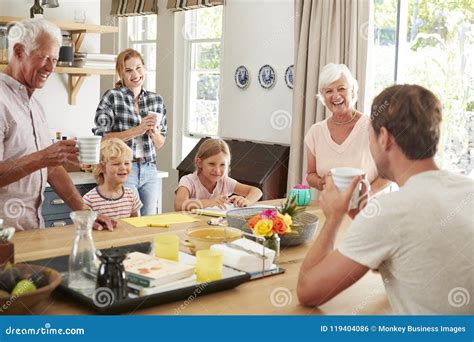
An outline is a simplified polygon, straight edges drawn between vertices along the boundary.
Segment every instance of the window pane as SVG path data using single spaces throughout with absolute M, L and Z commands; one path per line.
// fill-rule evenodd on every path
M 373 50 L 374 62 L 372 66 L 372 72 L 374 84 L 374 90 L 373 94 L 377 94 L 386 87 L 394 83 L 395 58 L 396 44 L 397 0 L 374 0 L 374 48 Z
M 130 28 L 129 31 L 131 36 L 131 40 L 155 40 L 156 38 L 157 23 L 156 21 L 157 15 L 147 15 L 149 16 L 128 17 L 128 24 Z
M 152 72 L 146 72 L 145 82 L 144 86 L 146 90 L 147 90 L 155 92 L 156 90 L 156 72 L 154 71 Z
M 192 68 L 199 70 L 219 70 L 220 64 L 220 42 L 216 43 L 194 43 L 193 45 Z
M 207 135 L 216 135 L 218 131 L 218 117 L 219 99 L 218 99 L 220 75 L 217 73 L 213 73 L 191 72 L 191 82 L 189 105 L 188 127 L 189 133 Z
M 466 14 L 470 9 L 469 1 L 447 2 L 442 1 L 436 2 L 428 0 L 410 0 L 408 9 L 407 35 L 401 50 L 403 63 L 400 67 L 404 82 L 419 84 L 428 88 L 439 97 L 443 105 L 443 116 L 442 137 L 437 159 L 442 168 L 455 169 L 461 169 L 471 173 L 474 162 L 474 155 L 469 153 L 469 130 L 474 129 L 474 117 L 473 108 L 474 91 L 472 86 L 474 79 L 474 69 L 473 65 L 474 55 L 474 33 L 471 28 L 471 24 Z M 474 146 L 471 138 L 471 153 Z
M 133 48 L 141 53 L 144 59 L 145 65 L 148 70 L 155 70 L 156 68 L 156 44 L 154 43 L 147 43 L 145 44 L 133 44 Z
M 219 94 L 220 70 L 220 56 L 222 25 L 222 6 L 217 7 L 187 11 L 185 19 L 186 23 L 182 33 L 186 40 L 188 54 L 186 69 L 187 79 L 189 80 L 188 89 L 188 96 L 185 100 L 187 105 L 186 120 L 186 131 L 191 134 L 202 135 L 218 135 Z M 199 39 L 208 40 L 205 42 L 192 41 L 195 39 Z
M 186 14 L 186 24 L 184 30 L 185 37 L 188 39 L 219 38 L 220 38 L 222 34 L 222 6 L 218 6 L 210 8 L 206 8 L 189 11 Z

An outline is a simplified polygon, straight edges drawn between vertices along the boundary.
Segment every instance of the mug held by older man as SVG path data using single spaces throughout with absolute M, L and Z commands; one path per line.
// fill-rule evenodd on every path
M 350 205 L 350 209 L 354 209 L 358 208 L 361 200 L 366 196 L 368 196 L 370 189 L 370 184 L 368 181 L 364 171 L 360 169 L 348 167 L 340 167 L 331 169 L 331 174 L 335 184 L 340 191 L 347 191 L 353 179 L 358 176 L 363 176 L 360 181 L 352 195 Z
M 99 136 L 92 136 L 88 137 L 79 137 L 77 141 L 78 146 L 79 150 L 79 157 L 81 164 L 85 164 L 94 165 L 99 164 L 100 160 L 100 143 L 102 138 Z

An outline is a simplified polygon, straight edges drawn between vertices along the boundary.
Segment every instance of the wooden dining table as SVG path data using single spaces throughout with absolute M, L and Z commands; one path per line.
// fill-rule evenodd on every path
M 147 308 L 138 308 L 128 314 L 147 315 L 349 315 L 367 315 L 390 314 L 391 310 L 381 277 L 378 273 L 370 271 L 356 283 L 323 305 L 316 307 L 305 307 L 299 304 L 296 293 L 298 273 L 305 256 L 324 224 L 324 215 L 318 205 L 318 201 L 313 201 L 305 210 L 319 217 L 319 224 L 314 237 L 300 246 L 281 248 L 279 266 L 285 269 L 284 273 L 246 282 L 232 289 L 200 296 Z M 75 233 L 74 225 L 63 227 L 31 230 L 17 233 L 13 239 L 15 246 L 15 262 L 23 262 L 43 259 L 70 254 Z M 97 249 L 116 247 L 151 241 L 158 234 L 173 232 L 183 237 L 187 228 L 207 225 L 209 217 L 194 215 L 198 222 L 171 225 L 169 228 L 147 227 L 138 228 L 120 221 L 114 231 L 93 231 L 93 238 Z M 56 290 L 49 299 L 32 310 L 30 314 L 43 315 L 88 315 L 96 313 Z M 340 240 L 351 221 L 347 216 L 344 220 L 336 241 Z M 267 204 L 280 204 L 282 200 L 261 202 Z

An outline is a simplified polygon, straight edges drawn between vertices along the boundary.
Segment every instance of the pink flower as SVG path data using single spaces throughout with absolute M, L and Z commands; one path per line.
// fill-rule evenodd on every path
M 296 184 L 298 185 L 294 186 L 294 189 L 307 189 L 311 188 L 309 186 L 302 183 L 299 183 L 301 184 Z
M 267 209 L 267 210 L 262 211 L 261 215 L 262 219 L 267 219 L 272 220 L 276 217 L 277 213 L 276 210 L 271 209 Z

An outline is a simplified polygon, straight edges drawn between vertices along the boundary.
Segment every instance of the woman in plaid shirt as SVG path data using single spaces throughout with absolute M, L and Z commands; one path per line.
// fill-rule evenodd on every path
M 106 139 L 113 138 L 119 138 L 126 142 L 133 152 L 133 159 L 132 172 L 125 185 L 137 192 L 143 204 L 140 212 L 141 216 L 157 214 L 158 188 L 158 178 L 156 164 L 156 154 L 155 149 L 159 149 L 164 145 L 167 129 L 166 109 L 162 97 L 156 93 L 148 91 L 143 88 L 145 73 L 144 60 L 140 53 L 132 49 L 126 49 L 117 56 L 116 71 L 119 79 L 114 88 L 107 91 L 102 97 L 96 110 L 94 134 L 102 136 Z

